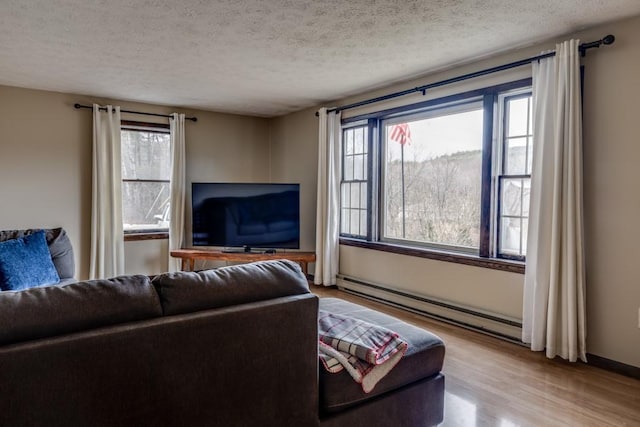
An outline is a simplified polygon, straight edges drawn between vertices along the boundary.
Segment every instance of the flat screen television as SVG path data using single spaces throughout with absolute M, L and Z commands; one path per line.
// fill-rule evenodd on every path
M 243 248 L 238 251 L 250 252 L 252 248 L 273 249 L 299 249 L 300 217 L 299 184 L 247 183 L 192 183 L 192 237 L 194 246 L 213 246 L 227 248 Z

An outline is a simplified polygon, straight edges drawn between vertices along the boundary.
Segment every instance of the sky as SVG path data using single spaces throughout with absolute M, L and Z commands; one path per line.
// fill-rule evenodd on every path
M 464 151 L 480 150 L 482 146 L 482 130 L 483 112 L 481 108 L 476 110 L 425 119 L 409 122 L 411 141 L 405 145 L 405 160 L 411 160 L 422 161 L 448 154 Z M 387 154 L 387 160 L 396 160 L 401 158 L 401 144 L 388 139 Z M 391 126 L 387 126 L 387 132 L 390 132 Z
M 404 156 L 406 160 L 422 161 L 448 154 L 464 151 L 482 150 L 483 116 L 482 107 L 478 105 L 478 109 L 422 119 L 409 122 L 411 137 L 411 142 L 405 146 Z M 527 121 L 527 99 L 510 100 L 509 129 L 509 135 L 526 133 Z M 387 155 L 387 160 L 398 160 L 401 156 L 401 144 L 388 138 Z M 390 133 L 392 126 L 387 126 L 387 132 Z

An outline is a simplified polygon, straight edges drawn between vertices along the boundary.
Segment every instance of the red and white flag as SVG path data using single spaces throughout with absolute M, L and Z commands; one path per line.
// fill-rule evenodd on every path
M 407 143 L 411 143 L 411 135 L 410 128 L 408 123 L 402 123 L 391 126 L 390 139 L 395 141 L 403 145 Z

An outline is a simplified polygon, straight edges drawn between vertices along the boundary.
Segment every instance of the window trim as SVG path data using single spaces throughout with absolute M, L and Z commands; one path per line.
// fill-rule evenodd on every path
M 124 238 L 124 242 L 163 239 L 169 239 L 169 230 L 158 228 L 150 228 L 147 229 L 123 230 Z M 120 131 L 126 130 L 141 131 L 155 133 L 170 134 L 170 124 L 145 122 L 126 120 L 121 120 Z M 121 182 L 153 182 L 170 183 L 170 180 L 128 179 L 122 178 Z
M 169 239 L 169 232 L 165 231 L 159 232 L 160 231 L 142 230 L 137 230 L 129 232 L 124 232 L 124 242 L 135 241 L 158 240 L 165 239 Z
M 443 97 L 346 118 L 342 120 L 342 128 L 367 120 L 369 127 L 370 152 L 369 161 L 369 191 L 368 236 L 364 238 L 339 234 L 339 243 L 343 245 L 457 263 L 523 274 L 525 269 L 524 259 L 505 256 L 498 257 L 496 236 L 499 228 L 497 221 L 499 208 L 496 202 L 492 203 L 492 193 L 497 188 L 498 171 L 494 171 L 494 150 L 503 143 L 494 134 L 500 118 L 498 107 L 500 93 L 506 93 L 532 87 L 532 78 L 518 80 L 464 92 Z M 383 165 L 380 156 L 383 127 L 381 126 L 382 120 L 408 116 L 447 106 L 472 102 L 474 98 L 479 99 L 483 106 L 485 113 L 483 124 L 483 151 L 482 164 L 480 241 L 479 250 L 468 253 L 455 247 L 455 252 L 446 247 L 422 246 L 413 242 L 409 246 L 397 241 L 380 240 L 382 211 L 383 207 L 380 191 Z
M 513 273 L 524 274 L 525 270 L 525 263 L 520 261 L 493 257 L 483 258 L 473 254 L 467 254 L 459 252 L 452 252 L 430 248 L 423 248 L 415 246 L 407 246 L 385 242 L 375 242 L 341 236 L 338 241 L 340 245 L 380 251 L 390 253 L 410 256 L 454 263 L 497 270 L 505 271 Z

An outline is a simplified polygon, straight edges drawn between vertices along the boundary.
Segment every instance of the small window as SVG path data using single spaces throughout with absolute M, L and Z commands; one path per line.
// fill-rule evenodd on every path
M 368 228 L 367 214 L 368 210 L 368 172 L 369 132 L 366 124 L 342 129 L 342 154 L 341 209 L 340 234 L 353 237 L 366 237 Z
M 498 256 L 505 258 L 524 259 L 526 254 L 532 160 L 533 141 L 532 122 L 532 98 L 530 93 L 500 97 L 500 103 L 503 111 L 502 146 L 502 159 L 501 172 L 498 177 L 499 197 L 498 240 Z
M 168 126 L 130 122 L 123 122 L 121 132 L 123 227 L 125 233 L 156 232 L 167 231 L 169 227 L 170 215 L 170 136 Z

